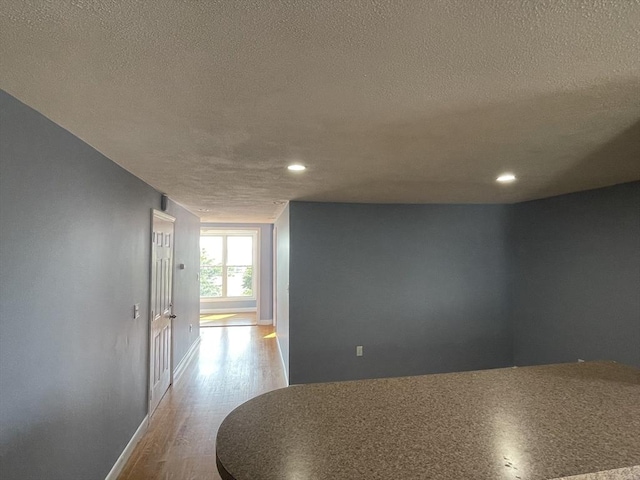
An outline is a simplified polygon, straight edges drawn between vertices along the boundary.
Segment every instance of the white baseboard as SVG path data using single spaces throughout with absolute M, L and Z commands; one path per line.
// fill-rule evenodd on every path
M 257 322 L 258 325 L 263 325 L 267 326 L 269 325 L 273 325 L 273 320 L 271 319 L 259 319 Z
M 214 308 L 200 309 L 200 314 L 207 314 L 212 313 L 210 314 L 221 313 L 240 313 L 257 312 L 257 307 L 247 307 L 245 308 Z
M 189 364 L 194 357 L 198 350 L 198 347 L 201 341 L 201 337 L 199 335 L 196 340 L 192 344 L 177 366 L 175 367 L 173 375 L 173 382 L 174 384 L 179 381 L 179 380 Z
M 105 478 L 105 480 L 116 480 L 122 471 L 127 461 L 128 461 L 136 446 L 146 432 L 149 424 L 149 418 L 147 414 L 128 443 L 110 471 Z
M 289 386 L 289 381 L 286 366 L 281 348 L 279 339 L 276 333 L 276 341 L 278 349 L 280 356 L 281 362 L 286 383 L 287 386 Z

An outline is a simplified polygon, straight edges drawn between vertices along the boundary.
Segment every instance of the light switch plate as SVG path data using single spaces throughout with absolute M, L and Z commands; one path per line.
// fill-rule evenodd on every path
M 134 319 L 138 319 L 140 316 L 140 304 L 138 303 L 139 304 L 134 304 L 133 311 L 133 317 Z

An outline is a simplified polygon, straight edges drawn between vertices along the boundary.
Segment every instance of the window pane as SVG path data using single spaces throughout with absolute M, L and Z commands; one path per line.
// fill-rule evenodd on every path
M 201 256 L 200 260 L 202 266 L 222 265 L 223 257 L 223 236 L 200 236 L 200 242 Z
M 253 247 L 252 242 L 253 238 L 250 236 L 229 236 L 227 239 L 227 265 L 243 265 L 247 266 L 253 264 Z
M 253 267 L 228 267 L 227 272 L 227 296 L 230 297 L 253 296 Z
M 200 297 L 222 297 L 222 283 L 223 279 L 222 274 L 222 266 L 201 266 L 200 287 Z

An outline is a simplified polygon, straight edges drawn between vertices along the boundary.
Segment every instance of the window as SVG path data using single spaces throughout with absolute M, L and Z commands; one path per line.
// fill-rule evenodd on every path
M 207 229 L 202 231 L 200 239 L 200 297 L 211 299 L 256 299 L 256 270 L 255 265 L 257 254 L 257 231 L 226 231 Z

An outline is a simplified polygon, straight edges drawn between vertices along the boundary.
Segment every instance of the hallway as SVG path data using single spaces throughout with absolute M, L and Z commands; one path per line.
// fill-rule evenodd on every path
M 286 386 L 281 360 L 272 326 L 235 326 L 202 329 L 199 352 L 182 376 L 163 398 L 152 418 L 147 432 L 136 448 L 121 474 L 118 480 L 167 479 L 220 479 L 215 465 L 215 439 L 218 427 L 226 415 L 244 401 L 271 390 Z

